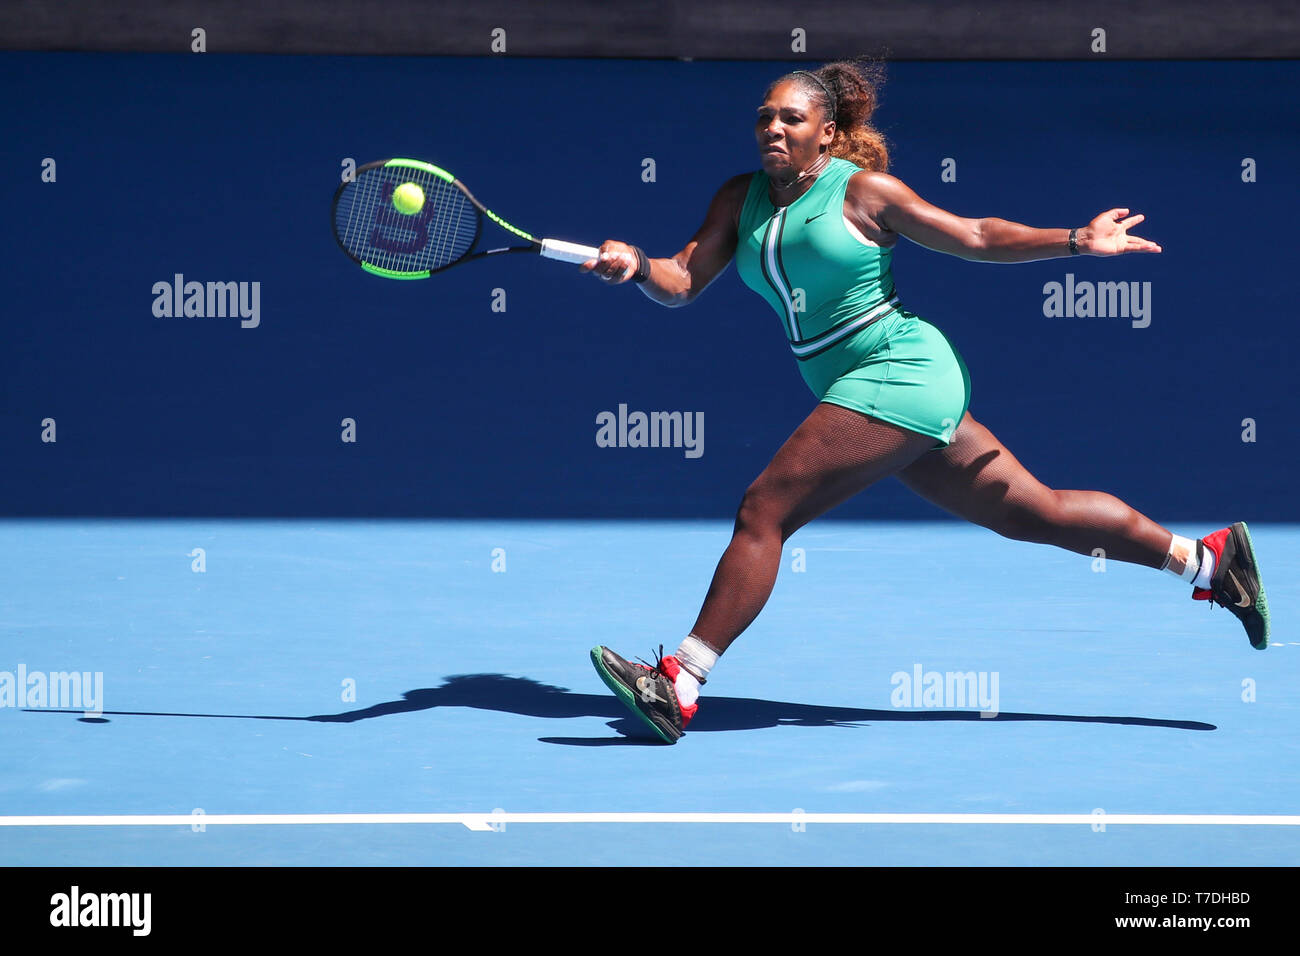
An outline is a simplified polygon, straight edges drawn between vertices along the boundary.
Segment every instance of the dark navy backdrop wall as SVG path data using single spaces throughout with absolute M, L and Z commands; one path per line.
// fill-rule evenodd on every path
M 696 228 L 714 191 L 729 175 L 756 167 L 750 122 L 763 87 L 786 63 L 3 54 L 4 258 L 0 500 L 7 515 L 730 516 L 747 484 L 813 405 L 773 313 L 728 270 L 693 307 L 667 311 L 630 286 L 609 289 L 561 264 L 523 256 L 472 264 L 425 282 L 381 281 L 354 268 L 333 245 L 327 213 L 344 158 L 422 157 L 456 171 L 487 204 L 528 230 L 574 240 L 629 239 L 658 256 L 676 252 Z M 903 303 L 943 328 L 965 356 L 973 378 L 972 410 L 1047 484 L 1110 490 L 1159 520 L 1300 519 L 1288 481 L 1297 436 L 1290 402 L 1296 339 L 1293 294 L 1300 128 L 1293 102 L 1300 65 L 1271 62 L 893 63 L 877 121 L 894 143 L 892 171 L 929 200 L 965 216 L 996 216 L 1044 227 L 1080 225 L 1112 205 L 1147 214 L 1137 233 L 1162 243 L 1164 255 L 1052 260 L 1012 266 L 963 262 L 902 241 L 894 258 Z M 188 280 L 260 282 L 260 326 L 243 329 L 238 318 L 155 318 L 152 287 L 179 272 Z M 597 447 L 596 416 L 619 408 L 704 413 L 703 450 Z M 1080 280 L 1150 283 L 1151 325 L 1136 329 L 1129 318 L 1046 318 L 1044 284 Z M 890 480 L 834 513 L 840 516 L 931 518 L 939 513 Z M 1258 162 L 1258 183 L 1241 182 L 1243 158 Z M 43 158 L 57 161 L 57 183 L 40 182 Z M 342 419 L 356 419 L 357 442 L 340 441 Z M 55 419 L 57 443 L 42 442 L 42 420 Z M 957 182 L 940 182 L 944 159 L 956 161 Z M 656 182 L 642 182 L 643 159 L 656 161 Z M 1244 418 L 1256 421 L 1257 441 L 1242 442 Z M 505 289 L 506 312 L 492 311 L 494 289 Z

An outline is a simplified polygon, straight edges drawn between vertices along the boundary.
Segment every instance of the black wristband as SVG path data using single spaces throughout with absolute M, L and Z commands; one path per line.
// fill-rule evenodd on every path
M 637 256 L 638 264 L 636 271 L 631 278 L 635 283 L 643 283 L 649 279 L 651 272 L 651 265 L 650 260 L 646 253 L 638 246 L 632 246 Z
M 1068 240 L 1070 252 L 1071 255 L 1078 255 L 1079 251 L 1077 245 L 1077 227 L 1070 229 Z

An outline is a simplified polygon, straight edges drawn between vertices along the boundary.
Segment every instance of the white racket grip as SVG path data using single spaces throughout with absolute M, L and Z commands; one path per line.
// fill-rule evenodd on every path
M 566 262 L 580 264 L 597 257 L 599 253 L 599 248 L 553 239 L 543 239 L 540 254 L 544 257 Z

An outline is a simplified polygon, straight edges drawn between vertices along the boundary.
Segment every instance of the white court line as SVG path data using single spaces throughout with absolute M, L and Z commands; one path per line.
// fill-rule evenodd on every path
M 1089 825 L 1300 826 L 1300 815 L 1236 814 L 1133 814 L 1100 812 L 1063 814 L 937 813 L 675 812 L 499 812 L 487 813 L 333 813 L 311 814 L 232 814 L 82 815 L 0 816 L 0 826 L 17 827 L 108 826 L 187 826 L 198 827 L 232 825 L 369 825 L 460 824 L 477 831 L 491 830 L 504 823 L 580 824 L 585 823 L 624 824 L 649 823 L 765 824 L 1006 825 Z

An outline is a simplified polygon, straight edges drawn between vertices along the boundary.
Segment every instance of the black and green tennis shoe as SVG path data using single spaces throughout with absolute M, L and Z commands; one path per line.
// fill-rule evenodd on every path
M 1241 621 L 1254 648 L 1262 650 L 1269 645 L 1270 623 L 1268 606 L 1251 537 L 1245 522 L 1237 522 L 1201 539 L 1199 543 L 1215 554 L 1215 565 L 1209 589 L 1193 588 L 1193 598 L 1222 606 L 1229 610 Z
M 627 661 L 603 646 L 596 646 L 591 651 L 591 660 L 600 677 L 626 707 L 639 718 L 664 742 L 672 744 L 683 736 L 685 726 L 693 715 L 699 704 L 691 706 L 684 715 L 674 687 L 679 665 L 675 657 L 662 655 L 662 646 L 655 666 Z

